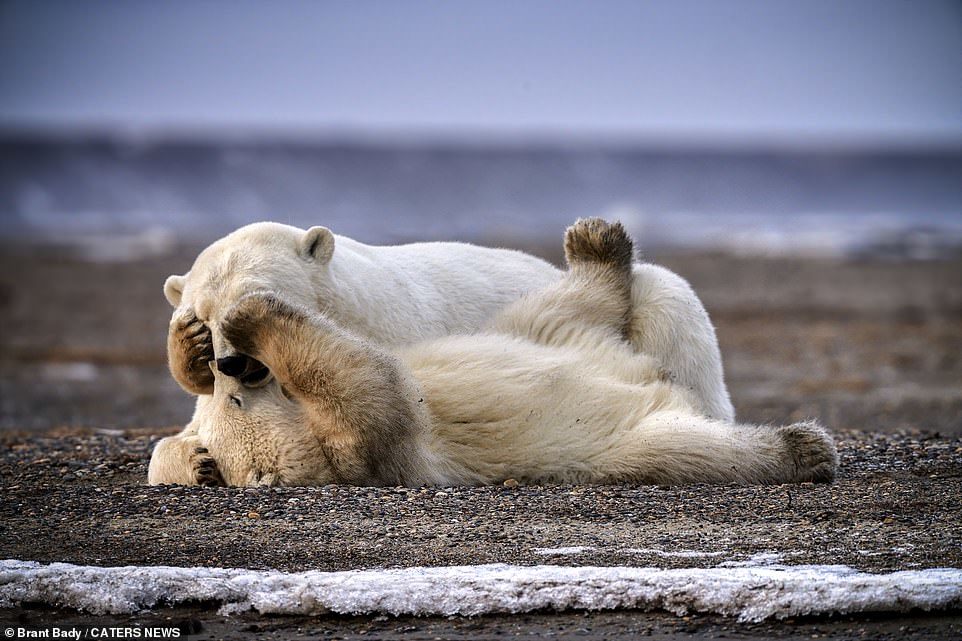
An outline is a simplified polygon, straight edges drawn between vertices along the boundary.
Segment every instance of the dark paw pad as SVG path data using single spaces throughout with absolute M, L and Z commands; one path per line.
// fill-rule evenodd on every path
M 213 392 L 213 376 L 208 364 L 214 357 L 214 353 L 211 332 L 207 325 L 201 321 L 190 311 L 182 318 L 172 323 L 168 338 L 168 350 L 171 368 L 177 380 L 190 392 L 204 394 Z

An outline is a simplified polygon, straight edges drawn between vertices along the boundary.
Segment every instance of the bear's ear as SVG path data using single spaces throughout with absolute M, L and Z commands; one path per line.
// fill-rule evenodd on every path
M 317 261 L 324 264 L 330 261 L 334 251 L 335 241 L 333 233 L 327 228 L 320 226 L 314 226 L 307 230 L 301 242 L 300 250 L 302 255 L 305 259 Z
M 171 275 L 166 280 L 164 284 L 164 295 L 173 308 L 177 308 L 180 304 L 186 279 L 186 276 L 176 275 Z

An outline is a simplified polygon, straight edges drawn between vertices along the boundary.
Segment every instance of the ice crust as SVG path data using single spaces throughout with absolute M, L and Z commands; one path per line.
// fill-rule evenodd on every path
M 108 568 L 57 563 L 45 565 L 30 561 L 0 560 L 0 607 L 16 607 L 25 602 L 72 608 L 95 614 L 125 614 L 156 607 L 199 601 L 220 603 L 223 614 L 252 610 L 264 614 L 359 614 L 472 615 L 550 610 L 663 609 L 679 615 L 692 612 L 715 613 L 750 621 L 805 615 L 865 612 L 900 612 L 914 609 L 935 610 L 962 606 L 962 569 L 946 568 L 871 574 L 840 565 L 814 565 L 687 569 L 487 565 L 332 572 L 311 571 L 292 573 L 268 570 L 128 566 Z

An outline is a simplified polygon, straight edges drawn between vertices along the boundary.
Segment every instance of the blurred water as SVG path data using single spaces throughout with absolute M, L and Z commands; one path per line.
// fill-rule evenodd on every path
M 206 242 L 248 222 L 269 219 L 305 227 L 317 223 L 370 243 L 384 243 L 428 239 L 445 239 L 522 244 L 556 239 L 565 225 L 581 215 L 602 215 L 622 219 L 646 246 L 700 247 L 745 253 L 865 254 L 925 258 L 956 252 L 962 243 L 962 151 L 740 151 L 559 146 L 369 144 L 326 142 L 191 141 L 156 139 L 35 139 L 7 137 L 0 142 L 0 236 L 73 244 L 96 258 L 112 261 L 162 251 L 180 241 Z

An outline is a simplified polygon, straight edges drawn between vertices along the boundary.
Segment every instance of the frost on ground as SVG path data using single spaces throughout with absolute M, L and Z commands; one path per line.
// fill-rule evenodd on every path
M 726 551 L 715 551 L 707 552 L 691 550 L 667 551 L 651 548 L 630 548 L 619 551 L 629 554 L 656 556 L 662 558 L 704 558 L 724 556 Z M 537 555 L 544 556 L 564 556 L 577 555 L 597 551 L 594 546 L 572 546 L 570 547 L 542 548 L 533 548 L 532 552 Z M 772 559 L 765 558 L 758 562 L 754 562 L 756 557 L 752 557 L 746 564 L 751 565 L 770 564 L 782 559 L 779 555 L 772 555 Z
M 73 608 L 96 614 L 117 614 L 188 602 L 218 602 L 224 614 L 252 610 L 264 614 L 355 614 L 476 615 L 490 613 L 517 613 L 541 610 L 663 609 L 680 615 L 690 612 L 715 613 L 752 621 L 801 615 L 945 609 L 962 606 L 962 569 L 933 569 L 877 574 L 864 573 L 845 566 L 780 566 L 692 569 L 489 565 L 334 572 L 313 571 L 294 573 L 237 569 L 128 566 L 107 568 L 10 560 L 0 561 L 0 607 L 15 607 L 26 602 Z
M 562 556 L 582 554 L 588 552 L 594 551 L 596 549 L 590 546 L 572 546 L 568 547 L 546 548 L 535 548 L 532 550 L 534 554 L 545 556 Z

